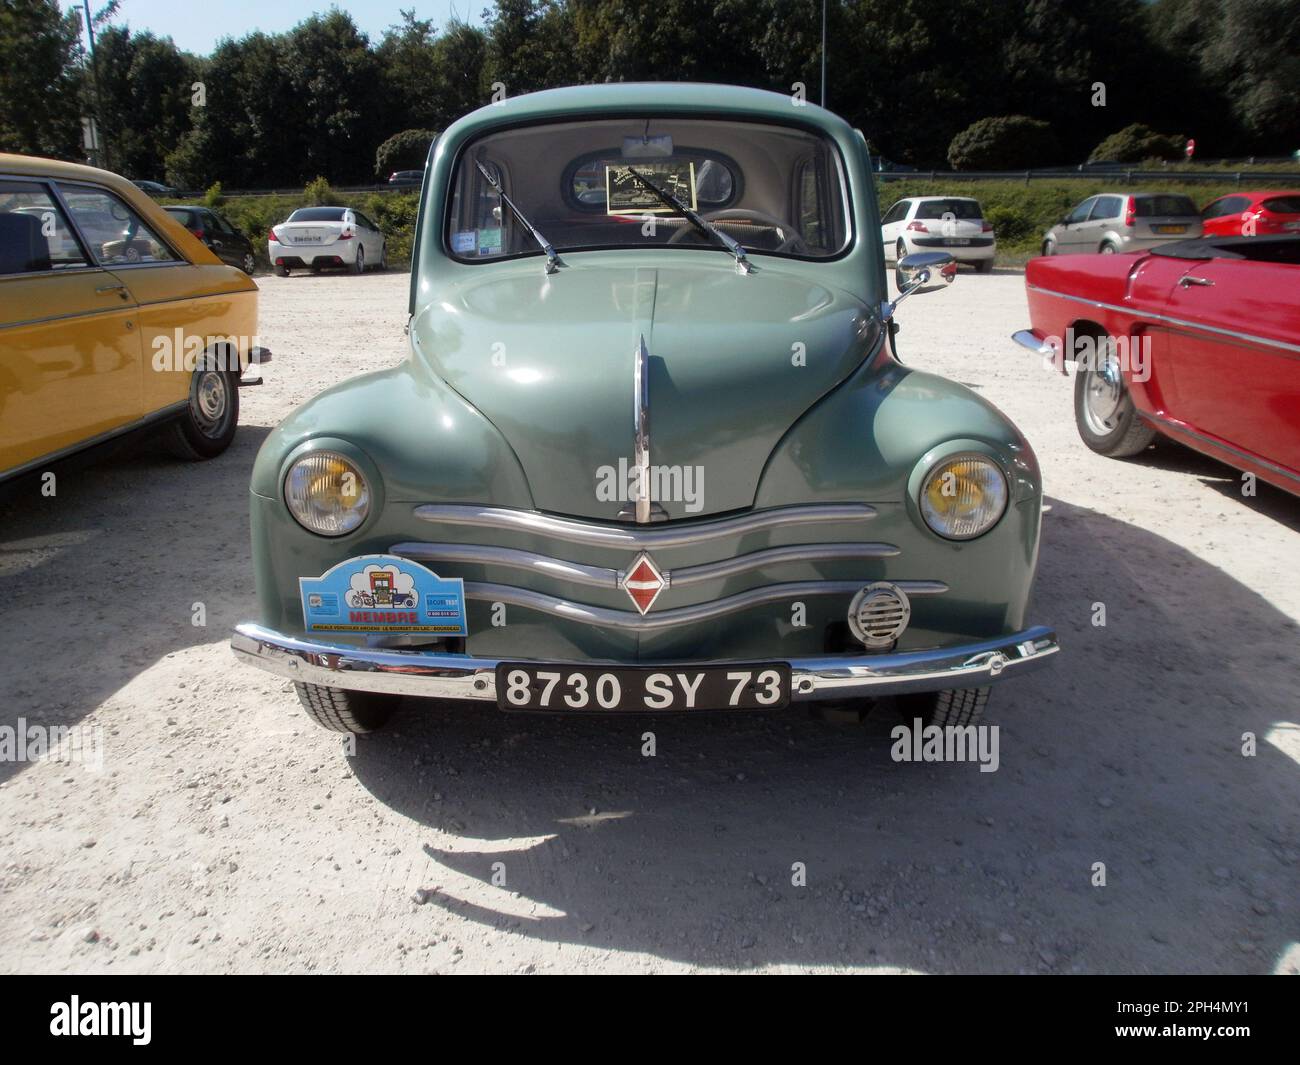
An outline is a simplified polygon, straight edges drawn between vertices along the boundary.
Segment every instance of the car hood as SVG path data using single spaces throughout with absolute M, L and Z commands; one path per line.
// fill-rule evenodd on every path
M 648 398 L 653 497 L 669 518 L 693 518 L 752 506 L 760 476 L 775 446 L 802 414 L 845 379 L 875 345 L 881 326 L 862 301 L 797 272 L 766 264 L 741 277 L 727 259 L 709 264 L 631 267 L 571 265 L 547 277 L 536 258 L 472 268 L 478 276 L 448 287 L 416 316 L 411 331 L 415 356 L 491 421 L 514 450 L 527 477 L 538 510 L 611 521 L 628 506 L 634 466 L 635 358 L 642 339 L 648 354 Z

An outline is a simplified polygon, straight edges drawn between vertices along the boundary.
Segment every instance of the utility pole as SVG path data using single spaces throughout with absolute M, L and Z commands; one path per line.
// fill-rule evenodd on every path
M 94 105 L 92 117 L 92 144 L 97 143 L 102 145 L 104 169 L 110 169 L 111 163 L 106 132 L 101 128 L 100 118 L 102 107 L 94 42 L 93 22 L 88 0 L 83 0 L 84 20 L 87 34 L 93 87 Z M 100 165 L 97 158 L 95 164 Z
M 821 48 L 821 69 L 820 102 L 821 107 L 826 107 L 826 40 L 827 18 L 827 0 L 822 0 Z

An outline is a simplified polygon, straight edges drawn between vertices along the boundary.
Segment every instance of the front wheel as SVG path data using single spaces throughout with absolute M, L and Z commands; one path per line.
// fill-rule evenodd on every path
M 234 438 L 238 425 L 239 403 L 238 370 L 229 371 L 209 366 L 200 366 L 191 375 L 189 398 L 184 412 L 168 429 L 164 440 L 167 447 L 176 457 L 189 461 L 200 461 L 216 457 L 227 449 Z
M 1154 440 L 1156 433 L 1139 416 L 1125 383 L 1111 337 L 1098 341 L 1096 358 L 1087 366 L 1082 361 L 1076 374 L 1074 397 L 1076 424 L 1081 439 L 1094 452 L 1113 458 L 1131 457 L 1144 451 Z
M 255 257 L 252 252 L 248 252 L 242 257 L 241 268 L 244 273 L 251 276 L 254 272 L 256 268 L 256 262 Z
M 356 734 L 374 732 L 386 725 L 400 704 L 401 696 L 335 689 L 322 686 L 295 682 L 295 688 L 302 706 L 316 724 L 331 731 Z

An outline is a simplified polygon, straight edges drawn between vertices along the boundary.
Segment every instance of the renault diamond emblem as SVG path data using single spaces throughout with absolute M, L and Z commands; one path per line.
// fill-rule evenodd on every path
M 669 584 L 669 577 L 661 572 L 647 553 L 642 552 L 636 558 L 626 572 L 620 575 L 619 582 L 636 606 L 641 615 L 645 615 L 661 593 Z

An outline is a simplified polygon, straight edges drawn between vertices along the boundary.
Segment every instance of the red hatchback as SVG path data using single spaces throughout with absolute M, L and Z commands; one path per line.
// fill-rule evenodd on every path
M 1275 235 L 1300 231 L 1300 191 L 1257 191 L 1235 192 L 1210 202 L 1202 211 L 1203 231 L 1206 236 L 1246 236 Z

